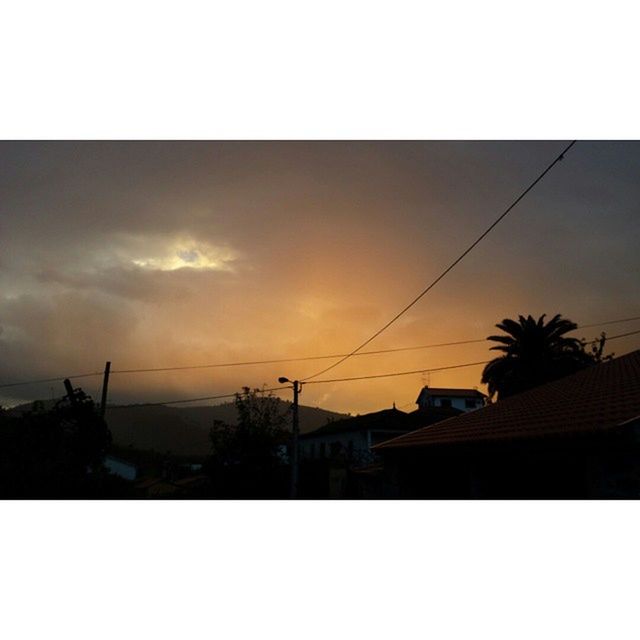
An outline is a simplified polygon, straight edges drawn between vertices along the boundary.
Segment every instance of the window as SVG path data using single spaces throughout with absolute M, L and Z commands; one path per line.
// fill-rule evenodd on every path
M 476 406 L 476 400 L 474 399 L 466 399 L 465 402 L 465 407 L 469 409 L 475 408 Z
M 325 458 L 326 456 L 326 444 L 327 443 L 324 442 L 320 443 L 320 456 L 321 458 Z
M 446 407 L 450 408 L 452 406 L 451 403 L 451 399 L 449 398 L 441 398 L 440 401 L 440 406 L 442 407 Z

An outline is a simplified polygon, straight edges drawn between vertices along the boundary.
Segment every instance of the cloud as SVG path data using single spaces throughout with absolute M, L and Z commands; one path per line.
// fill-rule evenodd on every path
M 163 271 L 174 271 L 180 269 L 223 271 L 233 271 L 233 264 L 239 254 L 228 246 L 215 247 L 206 242 L 196 240 L 190 237 L 173 239 L 167 242 L 165 246 L 155 249 L 154 253 L 150 253 L 149 249 L 145 248 L 138 249 L 137 257 L 131 258 L 131 263 L 144 269 Z
M 108 357 L 119 367 L 159 366 L 335 353 L 351 350 L 387 322 L 483 231 L 556 152 L 559 143 L 104 143 L 0 143 L 0 238 L 0 375 L 6 380 L 101 368 Z M 500 225 L 422 301 L 371 345 L 373 349 L 487 336 L 499 319 L 519 313 L 561 312 L 582 323 L 639 313 L 635 276 L 640 266 L 637 250 L 640 144 L 580 143 Z M 113 396 L 136 400 L 225 393 L 244 383 L 252 387 L 286 376 L 312 374 L 328 361 L 264 367 L 113 379 Z M 355 412 L 415 400 L 419 376 L 335 386 L 329 397 L 325 386 L 304 388 L 306 402 L 327 401 L 335 409 Z M 334 372 L 341 377 L 483 359 L 482 346 L 351 359 Z M 477 385 L 478 371 L 434 374 L 438 384 Z

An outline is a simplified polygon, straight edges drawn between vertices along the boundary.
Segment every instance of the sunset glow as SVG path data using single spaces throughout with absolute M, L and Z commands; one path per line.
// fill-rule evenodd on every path
M 4 143 L 0 149 L 3 164 L 0 226 L 3 238 L 11 238 L 1 254 L 0 379 L 9 382 L 101 371 L 107 359 L 115 370 L 200 365 L 347 353 L 391 319 L 496 217 L 562 146 L 558 143 L 161 143 Z M 405 316 L 364 350 L 372 350 L 485 338 L 499 320 L 519 314 L 561 313 L 582 325 L 638 314 L 637 253 L 640 152 L 634 143 L 581 143 L 518 209 Z M 114 374 L 109 388 L 113 403 L 157 401 L 231 393 L 242 387 L 276 386 L 278 376 L 302 379 L 331 364 L 331 359 L 300 362 L 137 374 Z M 302 404 L 358 414 L 396 405 L 411 410 L 422 385 L 480 387 L 481 366 L 353 382 L 305 385 Z M 354 357 L 323 377 L 340 378 L 441 367 L 490 359 L 489 343 L 481 343 Z M 8 405 L 62 394 L 60 383 L 1 389 L 0 402 Z M 97 377 L 76 380 L 93 396 L 99 394 L 101 379 Z M 622 354 L 637 344 L 630 338 L 611 343 L 611 350 Z M 578 337 L 595 338 L 600 328 L 576 332 Z M 609 336 L 636 327 L 608 326 Z M 88 174 L 97 171 L 101 178 L 89 181 Z

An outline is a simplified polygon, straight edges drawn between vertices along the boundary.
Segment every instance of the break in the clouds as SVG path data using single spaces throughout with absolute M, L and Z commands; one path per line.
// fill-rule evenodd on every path
M 294 143 L 73 142 L 0 144 L 0 382 L 98 370 L 110 359 L 115 369 L 292 357 L 349 351 L 385 323 L 487 227 L 564 146 L 562 142 Z M 499 226 L 406 316 L 370 346 L 380 348 L 484 337 L 504 317 L 525 313 L 562 313 L 582 324 L 640 314 L 637 241 L 640 234 L 640 145 L 635 143 L 579 142 Z M 157 400 L 231 392 L 244 385 L 274 384 L 278 376 L 305 377 L 327 361 L 163 374 L 113 376 L 113 401 Z M 479 368 L 446 372 L 362 382 L 304 387 L 303 402 L 355 413 L 414 401 L 421 384 L 479 386 Z M 334 372 L 341 377 L 434 367 L 488 358 L 487 346 L 483 344 L 351 359 Z M 53 393 L 47 386 L 5 389 L 0 402 L 11 403 Z M 610 346 L 619 354 L 635 345 L 622 340 Z M 99 379 L 83 382 L 95 394 Z
M 207 242 L 187 236 L 180 236 L 152 241 L 144 237 L 138 236 L 119 250 L 121 265 L 125 267 L 133 265 L 146 270 L 159 271 L 173 271 L 181 269 L 220 271 L 232 271 L 234 262 L 238 257 L 238 253 L 228 246 L 215 246 Z

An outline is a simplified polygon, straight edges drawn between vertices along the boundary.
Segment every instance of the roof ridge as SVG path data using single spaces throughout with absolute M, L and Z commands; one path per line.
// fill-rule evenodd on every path
M 640 349 L 606 361 L 509 397 L 481 408 L 428 425 L 378 444 L 375 449 L 397 446 L 399 440 L 415 445 L 446 441 L 448 427 L 453 420 L 458 428 L 449 432 L 449 441 L 462 441 L 467 432 L 467 439 L 486 438 L 488 433 L 510 437 L 552 432 L 575 431 L 577 425 L 588 425 L 592 428 L 609 428 L 623 423 L 629 416 L 629 411 L 640 413 Z M 574 390 L 581 404 L 567 407 L 566 398 Z M 420 443 L 420 434 L 428 435 Z M 612 369 L 617 373 L 612 377 L 609 373 Z M 619 405 L 611 405 L 617 397 Z M 626 382 L 622 387 L 618 377 Z M 604 389 L 599 395 L 598 389 Z M 585 420 L 585 413 L 590 419 Z

